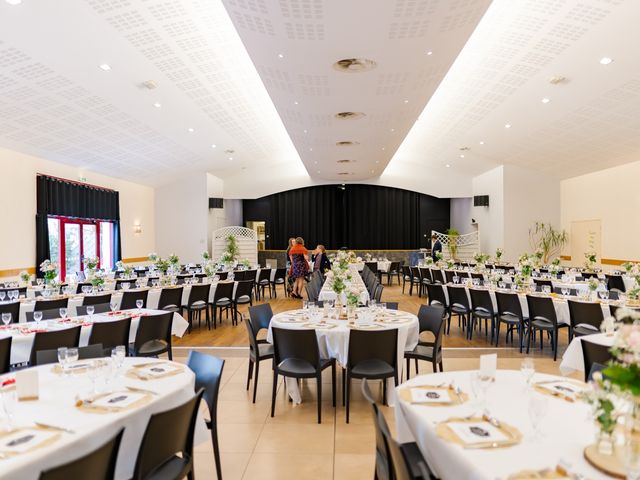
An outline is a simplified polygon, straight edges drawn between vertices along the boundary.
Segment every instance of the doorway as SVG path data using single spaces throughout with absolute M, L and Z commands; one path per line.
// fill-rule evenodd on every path
M 266 244 L 266 221 L 246 221 L 246 228 L 252 229 L 252 230 L 256 231 L 257 235 L 257 247 L 258 251 L 265 250 Z

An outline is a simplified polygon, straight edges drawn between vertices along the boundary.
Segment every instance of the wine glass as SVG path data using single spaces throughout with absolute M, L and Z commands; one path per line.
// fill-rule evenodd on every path
M 92 317 L 95 311 L 95 306 L 91 305 L 89 306 L 87 306 L 86 311 L 89 316 L 92 321 Z
M 606 302 L 609 298 L 609 291 L 607 290 L 603 290 L 598 292 L 600 299 Z
M 452 278 L 454 284 L 458 284 L 460 280 L 460 278 L 456 275 L 455 274 Z
M 540 439 L 542 435 L 541 426 L 548 409 L 548 401 L 547 397 L 541 394 L 533 393 L 529 397 L 529 408 L 528 410 L 530 419 L 533 429 L 533 433 L 532 440 L 534 441 Z
M 60 317 L 64 320 L 67 318 L 67 308 L 61 307 L 59 310 Z
M 98 393 L 97 388 L 97 379 L 101 372 L 100 360 L 94 360 L 90 362 L 87 368 L 87 377 L 91 380 L 92 384 L 92 392 L 94 395 Z
M 114 300 L 113 299 L 110 303 L 110 308 L 112 313 L 115 313 L 118 307 L 118 303 Z
M 36 281 L 36 283 L 38 286 L 42 286 L 44 282 L 44 279 L 42 278 L 37 278 Z
M 122 367 L 126 354 L 125 346 L 119 345 L 112 349 L 111 357 L 117 370 L 118 370 Z
M 142 314 L 141 313 L 141 310 L 143 306 L 144 303 L 142 299 L 137 299 L 136 302 L 136 306 L 138 310 L 138 315 Z
M 624 463 L 626 474 L 626 478 L 629 480 L 640 480 L 640 442 L 638 439 L 628 438 L 624 448 Z
M 520 370 L 525 380 L 527 388 L 531 383 L 533 377 L 535 373 L 535 366 L 534 362 L 532 358 L 524 358 L 521 363 Z
M 17 402 L 16 389 L 8 389 L 2 393 L 2 400 L 3 408 L 5 412 L 7 418 L 8 430 L 13 430 L 14 426 L 14 417 L 15 409 Z
M 4 302 L 4 300 L 6 296 L 6 292 L 3 290 L 1 291 L 0 292 L 0 302 Z
M 10 313 L 2 313 L 1 319 L 2 317 L 2 323 L 6 326 L 10 324 L 12 320 L 12 314 Z
M 36 323 L 37 326 L 42 319 L 43 315 L 42 311 L 35 311 L 33 317 L 33 318 Z
M 59 347 L 57 350 L 57 354 L 58 362 L 61 366 L 63 371 L 63 373 L 66 377 L 67 371 L 67 354 L 68 350 L 67 347 Z
M 561 287 L 561 292 L 563 296 L 563 297 L 567 297 L 569 293 L 569 288 L 565 287 Z

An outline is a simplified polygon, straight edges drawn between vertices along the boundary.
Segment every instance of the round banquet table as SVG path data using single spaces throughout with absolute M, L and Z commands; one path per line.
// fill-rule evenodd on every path
M 493 417 L 518 429 L 523 435 L 522 442 L 510 447 L 487 449 L 468 449 L 440 438 L 435 431 L 436 424 L 451 418 L 483 413 L 474 405 L 470 379 L 472 372 L 466 371 L 449 372 L 417 376 L 396 389 L 422 385 L 437 385 L 452 382 L 471 398 L 468 402 L 453 406 L 430 406 L 411 403 L 398 397 L 395 413 L 399 442 L 415 441 L 437 477 L 443 480 L 459 480 L 463 479 L 484 480 L 507 479 L 510 475 L 525 470 L 554 469 L 560 461 L 569 465 L 572 472 L 579 473 L 592 480 L 610 478 L 589 465 L 583 456 L 584 447 L 595 442 L 595 423 L 589 420 L 591 407 L 580 401 L 570 402 L 560 398 L 541 394 L 532 389 L 527 391 L 524 378 L 518 370 L 497 370 L 495 382 L 488 388 L 487 409 Z M 537 395 L 547 399 L 547 412 L 541 422 L 542 437 L 536 440 L 532 438 L 532 426 L 529 418 L 528 395 Z M 532 379 L 533 383 L 551 380 L 566 380 L 562 377 L 536 373 Z
M 124 373 L 133 365 L 154 362 L 167 362 L 146 358 L 126 358 L 120 374 L 111 384 L 116 391 L 126 390 L 127 385 L 155 392 L 149 403 L 120 412 L 97 413 L 75 407 L 76 395 L 87 396 L 91 391 L 91 383 L 87 374 L 79 372 L 67 377 L 53 372 L 53 364 L 35 367 L 39 375 L 39 400 L 17 402 L 14 413 L 14 425 L 18 427 L 33 427 L 36 421 L 52 426 L 70 429 L 74 433 L 62 432 L 54 443 L 21 454 L 0 458 L 0 477 L 26 480 L 38 478 L 41 471 L 63 464 L 87 454 L 100 446 L 117 433 L 118 429 L 125 428 L 116 466 L 116 479 L 132 478 L 138 450 L 149 418 L 153 414 L 177 407 L 193 396 L 195 377 L 191 370 L 184 365 L 182 372 L 172 376 L 145 381 L 125 377 Z M 206 439 L 206 426 L 200 417 L 196 429 L 198 441 Z M 10 374 L 1 377 L 2 381 L 14 375 Z
M 348 353 L 349 335 L 352 328 L 366 329 L 371 331 L 395 328 L 398 330 L 398 379 L 402 378 L 404 352 L 413 350 L 418 343 L 419 329 L 418 317 L 408 312 L 389 310 L 379 313 L 374 321 L 370 320 L 358 319 L 354 325 L 350 325 L 348 321 L 323 317 L 321 321 L 325 323 L 311 321 L 308 310 L 293 310 L 274 315 L 270 323 L 267 339 L 268 343 L 273 343 L 272 327 L 287 329 L 315 329 L 321 358 L 335 358 L 341 366 L 347 365 Z M 288 391 L 295 403 L 300 403 L 301 399 L 297 384 L 294 379 L 287 379 L 287 385 Z M 357 309 L 359 316 L 365 317 L 367 307 Z M 394 388 L 393 379 L 389 379 L 388 385 L 390 393 Z M 390 394 L 388 399 L 390 406 L 395 401 Z

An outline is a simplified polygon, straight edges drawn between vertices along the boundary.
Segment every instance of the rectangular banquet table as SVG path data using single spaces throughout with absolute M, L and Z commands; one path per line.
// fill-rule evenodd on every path
M 369 294 L 357 268 L 357 264 L 348 265 L 351 276 L 351 281 L 348 285 L 348 287 L 352 285 L 361 290 L 360 299 L 360 303 L 367 304 L 370 299 Z M 333 301 L 337 300 L 337 295 L 331 288 L 328 278 L 324 283 L 318 296 L 318 300 L 323 301 L 327 300 L 329 301 Z

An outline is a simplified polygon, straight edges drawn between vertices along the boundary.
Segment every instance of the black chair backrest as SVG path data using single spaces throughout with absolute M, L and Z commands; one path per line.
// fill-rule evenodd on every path
M 573 300 L 568 300 L 571 326 L 574 328 L 580 325 L 588 325 L 594 328 L 594 333 L 598 333 L 600 330 L 600 325 L 604 319 L 604 315 L 600 304 L 595 302 L 585 302 Z
M 430 274 L 433 282 L 436 283 L 446 283 L 446 278 L 443 271 L 439 269 L 435 268 L 430 268 Z
M 411 266 L 405 265 L 403 266 L 402 267 L 402 273 L 404 277 L 408 280 L 409 280 L 412 275 L 410 267 Z
M 244 297 L 252 297 L 253 288 L 254 282 L 253 280 L 245 280 L 237 282 L 237 286 L 234 299 L 236 301 Z
M 88 342 L 90 344 L 94 344 L 101 343 L 104 349 L 109 351 L 115 347 L 121 345 L 127 347 L 129 343 L 131 320 L 131 318 L 126 318 L 124 319 L 106 322 L 94 322 L 91 328 L 91 331 Z
M 135 291 L 124 291 L 121 302 L 120 310 L 124 310 L 137 308 L 136 303 L 137 300 L 142 300 L 143 304 L 142 308 L 146 308 L 148 294 L 148 290 L 139 290 Z
M 583 271 L 581 274 L 583 279 L 585 280 L 589 280 L 591 278 L 598 278 L 598 274 L 594 272 L 587 272 Z
M 553 288 L 552 281 L 550 280 L 545 279 L 533 278 L 535 284 L 538 290 L 541 290 L 541 287 L 546 286 L 547 286 L 551 289 Z
M 8 337 L 0 338 L 0 374 L 8 373 L 10 370 L 11 361 L 10 363 L 12 341 L 12 337 L 10 336 Z
M 434 354 L 441 349 L 442 336 L 444 331 L 444 324 L 445 326 L 444 318 L 445 310 L 443 306 L 439 305 L 421 305 L 418 312 L 419 332 L 429 331 L 433 334 L 435 339 L 434 344 Z
M 207 304 L 209 299 L 209 295 L 211 284 L 195 284 L 191 286 L 191 290 L 189 294 L 188 304 L 189 306 Z
M 378 302 L 381 302 L 383 290 L 384 290 L 384 286 L 381 284 L 377 284 L 375 288 L 374 295 L 373 294 L 374 299 Z
M 626 310 L 636 311 L 634 312 L 640 313 L 640 308 L 634 308 L 617 306 L 612 304 L 609 304 L 610 312 L 613 317 L 617 318 L 617 313 L 618 309 L 623 308 Z
M 395 369 L 397 369 L 397 341 L 398 329 L 391 329 L 375 331 L 352 329 L 349 333 L 348 356 L 348 368 L 352 368 L 359 363 L 363 361 L 375 359 L 384 361 Z
M 604 274 L 607 281 L 607 290 L 615 289 L 614 288 L 622 292 L 626 292 L 626 287 L 624 283 L 623 277 L 620 275 L 616 275 Z
M 518 294 L 514 293 L 509 293 L 496 291 L 496 298 L 498 310 L 498 315 L 504 315 L 509 314 L 517 316 L 519 319 L 523 320 L 523 315 L 522 308 Z
M 182 306 L 183 287 L 171 287 L 169 288 L 162 288 L 159 299 L 158 304 L 158 309 L 163 310 L 171 308 L 174 309 L 178 309 Z
M 77 284 L 75 293 L 78 294 L 82 293 L 82 288 L 86 286 L 90 286 L 93 287 L 93 285 L 91 282 L 87 282 L 81 281 L 77 283 Z M 84 277 L 83 279 L 80 280 L 84 280 Z
M 78 357 L 80 360 L 87 359 L 100 358 L 105 356 L 105 351 L 102 344 L 91 344 L 78 348 Z M 40 365 L 56 363 L 58 362 L 58 354 L 57 349 L 50 349 L 48 350 L 41 350 L 36 353 L 36 365 Z
M 470 277 L 473 279 L 477 279 L 481 280 L 481 284 L 484 280 L 484 276 L 482 273 L 470 272 Z
M 320 355 L 315 330 L 311 329 L 300 330 L 284 329 L 273 327 L 272 331 L 274 350 L 274 365 L 280 365 L 285 359 L 294 359 L 301 360 L 306 362 L 315 368 L 319 368 L 320 362 Z
M 392 261 L 389 266 L 387 273 L 392 274 L 396 274 L 400 272 L 401 266 L 401 262 L 399 261 Z
M 105 304 L 109 305 L 111 301 L 111 294 L 104 294 L 102 295 L 85 295 L 83 299 L 83 306 L 94 305 Z
M 209 411 L 209 417 L 212 425 L 217 425 L 217 406 L 220 383 L 225 361 L 220 358 L 190 350 L 187 362 L 188 367 L 195 373 L 195 391 L 203 390 L 203 399 L 207 406 Z
M 93 480 L 112 480 L 115 476 L 115 472 L 116 464 L 119 448 L 123 434 L 125 428 L 121 428 L 116 435 L 101 446 L 84 456 L 70 462 L 48 470 L 41 472 L 39 480 L 64 480 L 84 478 L 89 478 Z
M 251 355 L 257 357 L 259 353 L 259 350 L 257 338 L 257 331 L 260 329 L 256 329 L 251 318 L 245 318 L 244 320 L 245 326 L 247 330 L 247 334 L 249 339 L 249 345 Z
M 585 379 L 586 381 L 594 363 L 598 363 L 604 365 L 608 364 L 609 361 L 612 360 L 613 356 L 609 350 L 610 347 L 588 341 L 588 337 L 581 337 L 581 343 L 583 355 Z
M 251 320 L 251 322 L 255 330 L 256 335 L 262 329 L 268 329 L 271 320 L 273 316 L 271 305 L 269 303 L 261 304 L 249 307 L 249 313 Z
M 553 304 L 553 300 L 549 297 L 544 297 L 528 295 L 526 296 L 529 313 L 529 317 L 530 321 L 537 320 L 543 320 L 553 324 L 555 327 L 557 324 L 557 318 L 555 309 Z
M 370 406 L 371 406 L 376 436 L 376 447 L 375 478 L 380 479 L 387 479 L 392 478 L 389 473 L 391 465 L 390 453 L 383 432 L 378 421 L 378 414 L 379 410 L 372 396 L 367 380 L 363 378 L 362 383 L 362 392 L 363 396 Z
M 466 309 L 466 310 L 470 310 L 469 298 L 468 297 L 465 288 L 461 286 L 457 287 L 449 285 L 446 286 L 449 298 L 450 306 L 462 307 Z
M 136 280 L 137 279 L 117 279 L 116 281 L 115 290 L 123 290 L 122 284 L 127 283 L 129 284 L 129 288 L 135 288 Z
M 76 312 L 78 316 L 83 316 L 87 315 L 87 308 L 91 306 L 94 308 L 94 314 L 106 313 L 110 311 L 110 303 L 104 304 L 86 305 L 76 306 Z
M 398 310 L 399 304 L 399 302 L 384 302 L 388 310 Z
M 66 308 L 68 307 L 68 298 L 60 298 L 62 299 L 50 300 L 37 300 L 35 303 L 34 311 L 53 310 L 53 309 Z
M 447 307 L 447 300 L 444 291 L 445 287 L 441 284 L 426 284 L 427 289 L 429 305 L 439 304 Z
M 467 277 L 467 275 L 465 272 L 461 272 L 450 270 L 445 270 L 444 273 L 446 283 L 453 283 L 453 279 L 455 276 L 462 277 Z
M 471 304 L 474 311 L 484 311 L 488 312 L 492 314 L 495 313 L 492 300 L 490 294 L 488 290 L 482 290 L 471 288 L 470 287 L 469 292 L 471 299 Z
M 253 269 L 254 270 L 245 270 L 244 272 L 244 276 L 243 280 L 250 280 L 254 282 L 255 283 L 257 276 L 257 270 Z
M 29 361 L 30 365 L 34 365 L 36 361 L 37 352 L 43 350 L 50 350 L 62 347 L 66 347 L 70 348 L 74 347 L 78 347 L 79 343 L 81 326 L 76 326 L 71 328 L 61 330 L 35 333 Z
M 166 342 L 169 346 L 171 343 L 171 331 L 174 312 L 167 312 L 156 315 L 140 316 L 139 323 L 134 342 L 134 350 L 138 351 L 142 345 L 149 341 L 158 340 Z
M 227 280 L 228 276 L 228 272 L 218 272 L 216 275 L 218 276 L 220 281 L 224 281 Z
M 285 279 L 286 277 L 286 268 L 277 268 L 274 275 L 274 282 L 281 279 Z
M 0 291 L 2 291 L 6 294 L 11 291 L 18 291 L 18 297 L 25 297 L 27 292 L 27 288 L 26 286 L 24 287 L 10 287 L 0 288 Z
M 38 312 L 42 313 L 42 320 L 48 320 L 60 318 L 60 314 L 59 309 L 52 309 L 50 310 L 41 310 Z M 34 312 L 25 312 L 25 317 L 27 322 L 34 322 Z
M 17 323 L 19 320 L 20 305 L 20 301 L 13 301 L 15 302 L 0 303 L 0 315 L 3 313 L 9 313 L 11 316 L 11 323 Z
M 214 299 L 213 303 L 215 304 L 221 300 L 227 300 L 231 301 L 233 296 L 233 292 L 235 283 L 233 282 L 221 281 L 216 285 L 216 289 L 214 295 Z
M 378 266 L 377 262 L 365 262 L 364 265 L 372 272 L 370 273 L 376 274 L 378 271 Z
M 153 470 L 171 460 L 178 452 L 186 462 L 193 461 L 193 440 L 199 404 L 204 391 L 200 389 L 190 400 L 175 408 L 162 412 L 154 414 L 150 418 L 140 445 L 133 476 L 133 480 L 142 480 L 148 477 Z
M 266 283 L 270 282 L 271 274 L 271 269 L 269 268 L 264 268 L 262 269 L 261 269 L 258 275 L 258 283 L 262 282 L 266 282 Z

